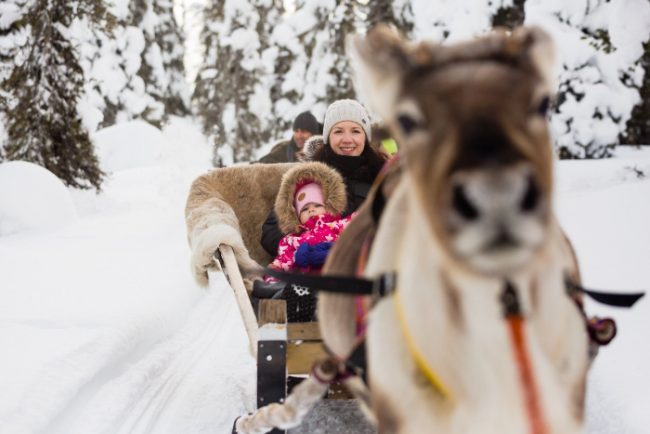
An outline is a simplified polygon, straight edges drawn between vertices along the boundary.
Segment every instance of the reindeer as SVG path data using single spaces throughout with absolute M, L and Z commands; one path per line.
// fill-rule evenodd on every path
M 319 292 L 318 313 L 322 337 L 334 356 L 314 365 L 314 375 L 296 387 L 283 404 L 270 404 L 236 420 L 233 432 L 250 434 L 266 432 L 271 427 L 291 428 L 322 395 L 330 380 L 338 377 L 358 396 L 381 434 L 433 433 L 568 434 L 583 431 L 585 384 L 591 346 L 582 310 L 567 290 L 567 281 L 579 284 L 580 276 L 574 251 L 559 225 L 553 211 L 552 152 L 546 118 L 553 85 L 551 78 L 552 46 L 549 36 L 538 28 L 520 28 L 511 33 L 500 31 L 468 43 L 449 46 L 406 42 L 385 27 L 378 27 L 363 38 L 353 39 L 349 46 L 360 92 L 389 126 L 400 145 L 400 159 L 370 194 L 358 214 L 336 242 L 322 273 L 333 276 L 350 276 L 356 272 L 368 240 L 373 239 L 363 273 L 368 282 L 395 275 L 391 294 L 374 300 L 365 332 L 369 390 L 348 373 L 346 361 L 359 347 L 356 308 L 348 295 Z
M 553 212 L 553 155 L 546 119 L 553 87 L 551 68 L 553 53 L 550 37 L 539 28 L 520 28 L 511 33 L 499 31 L 471 42 L 450 46 L 406 42 L 386 28 L 378 28 L 350 43 L 358 88 L 364 99 L 389 125 L 401 148 L 401 170 L 379 221 L 364 274 L 371 279 L 390 272 L 397 273 L 394 293 L 377 301 L 370 313 L 367 332 L 367 354 L 371 405 L 380 433 L 578 433 L 584 428 L 584 392 L 588 363 L 588 337 L 580 310 L 566 293 L 565 279 L 580 280 L 576 257 Z M 354 309 L 345 295 L 320 293 L 318 313 L 323 339 L 336 355 L 346 358 L 354 345 Z M 357 256 L 360 236 L 367 232 L 369 217 L 366 208 L 340 238 L 325 266 L 325 274 L 350 273 L 350 259 Z M 513 302 L 523 321 L 511 324 L 504 313 Z

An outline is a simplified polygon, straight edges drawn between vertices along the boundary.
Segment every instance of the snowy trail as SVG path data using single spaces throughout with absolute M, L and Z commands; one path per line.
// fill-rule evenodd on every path
M 252 409 L 255 398 L 255 362 L 248 352 L 248 340 L 231 290 L 220 273 L 213 274 L 209 291 L 198 287 L 191 277 L 183 207 L 191 181 L 206 169 L 194 164 L 191 130 L 178 124 L 164 159 L 153 159 L 151 165 L 114 170 L 101 193 L 71 190 L 78 217 L 56 228 L 33 229 L 0 237 L 0 434 L 178 434 L 229 433 L 235 417 Z M 650 274 L 647 264 L 650 253 L 650 149 L 638 150 L 620 149 L 616 159 L 597 161 L 563 161 L 557 165 L 557 207 L 561 223 L 575 244 L 587 285 L 597 289 L 625 290 L 650 289 Z M 650 396 L 649 295 L 631 310 L 610 309 L 588 302 L 588 312 L 613 316 L 619 324 L 619 335 L 610 346 L 603 349 L 589 375 L 587 393 L 587 434 L 648 434 Z M 106 145 L 131 142 L 132 128 L 106 138 Z M 112 163 L 131 163 L 131 150 L 125 147 L 120 158 Z M 325 431 L 304 427 L 309 434 L 339 432 L 331 422 Z M 49 204 L 38 213 L 47 222 L 53 210 Z M 202 160 L 209 161 L 211 149 L 208 145 Z M 31 178 L 10 186 L 31 185 Z M 342 419 L 342 412 L 337 409 L 332 420 Z M 150 143 L 160 142 L 155 134 Z
M 251 405 L 254 392 L 255 364 L 247 349 L 245 333 L 230 289 L 220 273 L 214 273 L 211 288 L 195 305 L 182 328 L 168 339 L 152 348 L 145 356 L 121 375 L 101 385 L 93 397 L 80 408 L 69 408 L 70 416 L 52 432 L 68 433 L 133 433 L 224 432 L 223 427 L 230 425 L 236 416 L 250 409 L 245 408 L 244 403 Z

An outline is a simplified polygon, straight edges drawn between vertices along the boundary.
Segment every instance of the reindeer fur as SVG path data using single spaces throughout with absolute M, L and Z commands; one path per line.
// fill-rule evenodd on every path
M 510 34 L 498 32 L 469 43 L 446 47 L 427 43 L 409 44 L 385 28 L 379 28 L 350 44 L 360 92 L 389 125 L 400 146 L 401 170 L 377 228 L 372 227 L 367 202 L 340 238 L 325 266 L 325 274 L 349 274 L 364 234 L 374 233 L 374 241 L 365 273 L 370 278 L 395 270 L 398 274 L 397 287 L 413 340 L 451 394 L 445 398 L 424 379 L 408 349 L 396 315 L 395 297 L 385 297 L 374 306 L 368 323 L 367 350 L 371 398 L 380 433 L 485 433 L 518 434 L 531 431 L 520 380 L 499 297 L 507 280 L 516 288 L 524 312 L 526 341 L 548 434 L 582 433 L 585 381 L 588 364 L 588 339 L 579 309 L 565 293 L 565 276 L 579 277 L 578 266 L 570 244 L 558 224 L 552 208 L 552 153 L 543 106 L 553 87 L 550 78 L 552 48 L 548 35 L 536 28 L 521 28 Z M 338 356 L 346 357 L 354 340 L 354 308 L 341 295 L 319 294 L 319 318 L 324 341 Z M 501 217 L 505 220 L 502 237 L 491 235 Z

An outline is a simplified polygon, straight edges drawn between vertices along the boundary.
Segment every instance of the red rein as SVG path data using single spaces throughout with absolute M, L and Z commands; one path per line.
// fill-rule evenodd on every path
M 510 314 L 506 318 L 515 353 L 516 362 L 519 372 L 524 394 L 526 409 L 530 422 L 530 434 L 546 434 L 548 431 L 544 419 L 538 391 L 533 374 L 533 372 L 525 342 L 524 319 L 520 314 Z

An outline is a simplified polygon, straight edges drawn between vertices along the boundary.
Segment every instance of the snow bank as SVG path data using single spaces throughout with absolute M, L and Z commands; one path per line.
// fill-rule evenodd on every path
M 163 127 L 163 133 L 167 140 L 162 145 L 167 147 L 163 150 L 163 160 L 166 162 L 176 164 L 185 168 L 194 167 L 202 171 L 212 167 L 211 163 L 212 155 L 212 148 L 206 137 L 201 131 L 201 124 L 196 120 L 172 116 L 167 124 Z
M 161 159 L 164 149 L 169 147 L 161 131 L 150 124 L 143 121 L 132 121 L 105 128 L 95 133 L 93 137 L 102 170 L 110 172 L 128 169 L 150 166 L 157 164 Z
M 175 165 L 185 167 L 195 167 L 199 170 L 204 170 L 210 167 L 211 157 L 211 148 L 198 123 L 186 118 L 172 117 L 162 131 L 148 123 L 141 121 L 132 121 L 115 125 L 98 131 L 94 134 L 93 138 L 102 169 L 109 172 L 163 165 Z
M 32 229 L 50 229 L 62 226 L 77 219 L 77 215 L 74 204 L 68 190 L 64 185 L 53 173 L 35 164 L 21 161 L 13 161 L 0 164 L 0 236 Z

